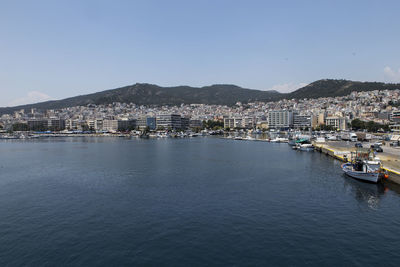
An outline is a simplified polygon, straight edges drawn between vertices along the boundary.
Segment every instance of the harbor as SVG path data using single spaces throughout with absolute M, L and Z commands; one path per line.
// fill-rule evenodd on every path
M 294 150 L 303 151 L 315 151 L 319 152 L 346 163 L 351 160 L 351 153 L 356 151 L 357 146 L 368 148 L 379 146 L 380 152 L 375 151 L 375 155 L 382 165 L 382 169 L 389 175 L 385 180 L 398 184 L 400 184 L 400 147 L 398 143 L 400 136 L 394 135 L 385 138 L 382 136 L 372 136 L 371 134 L 359 133 L 341 133 L 302 132 L 276 131 L 265 132 L 259 131 L 219 131 L 203 130 L 198 132 L 188 131 L 138 131 L 107 133 L 79 132 L 66 131 L 60 132 L 18 132 L 11 134 L 4 133 L 0 135 L 0 139 L 7 140 L 14 140 L 12 139 L 25 140 L 43 138 L 82 137 L 90 137 L 94 138 L 99 137 L 140 138 L 149 138 L 153 139 L 168 138 L 189 138 L 209 136 L 218 136 L 226 140 L 245 141 L 267 142 L 274 143 L 288 143 Z
M 293 134 L 284 132 L 279 134 L 274 133 L 266 135 L 241 135 L 237 133 L 228 135 L 223 138 L 244 141 L 258 141 L 276 143 L 288 143 L 293 149 L 301 151 L 315 151 L 319 152 L 346 163 L 351 161 L 351 155 L 356 152 L 357 148 L 364 148 L 365 151 L 372 150 L 375 159 L 379 161 L 382 167 L 381 168 L 388 176 L 383 180 L 394 183 L 400 184 L 400 148 L 397 144 L 400 136 L 392 135 L 389 140 L 384 141 L 382 136 L 372 138 L 371 134 L 360 133 L 356 134 L 355 133 L 329 134 L 322 133 L 314 134 L 299 133 Z M 363 140 L 366 136 L 370 137 L 366 140 Z M 380 150 L 373 149 L 378 146 Z
M 0 166 L 1 170 L 0 191 L 2 222 L 0 233 L 3 238 L 3 256 L 0 260 L 1 265 L 23 266 L 29 263 L 40 265 L 56 265 L 61 262 L 67 265 L 84 265 L 89 262 L 98 263 L 99 253 L 109 251 L 101 260 L 108 265 L 143 266 L 179 265 L 182 255 L 195 255 L 203 265 L 213 265 L 211 261 L 223 264 L 226 258 L 245 266 L 252 262 L 254 266 L 285 265 L 296 266 L 295 257 L 306 263 L 311 259 L 317 261 L 334 247 L 332 257 L 327 258 L 327 265 L 340 265 L 337 259 L 353 259 L 356 252 L 362 264 L 389 265 L 399 258 L 396 238 L 392 237 L 398 223 L 400 193 L 395 186 L 388 183 L 378 184 L 367 184 L 344 176 L 340 167 L 341 163 L 321 153 L 292 150 L 288 144 L 224 139 L 218 137 L 174 138 L 151 138 L 61 137 L 30 140 L 1 141 Z M 367 245 L 374 240 L 375 254 Z M 47 258 L 43 258 L 43 251 L 48 251 Z M 285 254 L 278 254 L 277 250 L 284 250 Z M 119 227 L 117 232 L 112 229 L 114 225 Z M 160 258 L 153 255 L 171 255 Z M 65 248 L 64 244 L 75 244 Z M 249 248 L 242 253 L 243 247 Z M 76 255 L 73 259 L 68 254 Z
M 346 142 L 335 141 L 331 142 L 322 143 L 318 143 L 314 142 L 315 151 L 323 153 L 343 162 L 347 162 L 350 158 L 351 152 L 356 152 L 356 147 L 354 146 L 354 142 L 350 143 Z M 388 180 L 395 183 L 400 184 L 400 148 L 392 148 L 389 146 L 384 146 L 384 152 L 378 154 L 378 156 L 383 165 L 383 169 L 387 171 L 389 174 Z M 364 143 L 365 147 L 370 147 L 370 143 Z

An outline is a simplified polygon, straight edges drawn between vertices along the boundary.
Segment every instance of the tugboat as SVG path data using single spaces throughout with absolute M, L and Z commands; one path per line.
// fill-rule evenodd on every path
M 366 149 L 358 148 L 356 152 L 351 152 L 351 162 L 345 163 L 341 165 L 343 172 L 348 176 L 360 180 L 373 183 L 378 183 L 382 177 L 387 178 L 387 174 L 382 170 L 382 166 L 379 158 L 376 158 L 373 151 Z

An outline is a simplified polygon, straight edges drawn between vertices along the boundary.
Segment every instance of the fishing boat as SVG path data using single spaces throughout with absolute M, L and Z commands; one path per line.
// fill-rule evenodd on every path
M 300 151 L 314 151 L 314 147 L 311 143 L 309 139 L 299 139 L 295 142 L 296 144 L 294 149 L 296 149 Z
M 304 143 L 302 144 L 298 144 L 297 149 L 297 150 L 304 151 L 314 151 L 314 146 L 312 144 Z
M 271 140 L 270 142 L 275 143 L 285 143 L 289 141 L 287 138 L 280 137 L 276 137 L 276 138 Z
M 345 163 L 341 165 L 342 171 L 348 176 L 360 180 L 368 182 L 375 183 L 379 182 L 382 177 L 387 178 L 387 174 L 382 170 L 382 166 L 380 160 L 374 156 L 373 150 L 364 149 L 360 148 L 355 152 L 351 152 L 351 162 Z

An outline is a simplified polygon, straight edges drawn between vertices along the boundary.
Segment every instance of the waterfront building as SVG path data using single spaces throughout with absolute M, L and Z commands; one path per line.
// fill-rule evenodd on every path
M 181 129 L 185 130 L 189 129 L 189 125 L 190 119 L 186 117 L 181 117 Z
M 155 117 L 147 117 L 146 120 L 147 128 L 148 126 L 150 130 L 156 130 L 157 126 L 156 119 Z
M 95 119 L 95 122 L 94 127 L 95 131 L 103 131 L 103 119 L 102 119 L 98 118 L 100 119 Z
M 390 116 L 390 121 L 397 123 L 400 122 L 400 110 L 396 110 L 398 111 L 392 111 L 391 115 Z
M 136 120 L 136 127 L 142 130 L 148 127 L 149 127 L 150 130 L 155 130 L 157 128 L 156 119 L 155 117 L 141 117 Z
M 125 131 L 132 130 L 136 128 L 136 120 L 134 119 L 121 119 L 123 120 L 118 120 L 118 131 Z
M 58 131 L 63 130 L 66 128 L 66 124 L 65 120 L 57 118 L 50 118 L 48 119 L 29 119 L 27 122 L 29 129 L 35 131 L 43 131 L 47 130 Z
M 197 119 L 191 119 L 189 122 L 189 127 L 192 128 L 201 128 L 203 125 L 202 121 Z
M 301 115 L 297 113 L 294 113 L 293 118 L 293 128 L 297 129 L 301 129 L 308 128 L 312 127 L 312 120 L 313 116 L 311 115 Z
M 47 122 L 46 120 L 38 119 L 31 119 L 27 121 L 28 126 L 30 130 L 37 131 L 42 131 L 46 130 L 47 126 Z
M 317 125 L 320 125 L 318 126 L 325 124 L 325 117 L 326 117 L 324 112 L 320 113 L 319 113 L 317 117 Z
M 278 129 L 283 128 L 287 129 L 292 127 L 293 125 L 293 112 L 288 110 L 272 110 L 268 112 L 268 120 L 269 128 L 271 128 Z
M 256 123 L 256 118 L 252 117 L 246 117 L 242 119 L 241 125 L 242 127 L 240 128 L 250 129 L 254 127 Z
M 117 120 L 105 119 L 107 120 L 103 120 L 103 131 L 112 132 L 116 132 L 118 129 L 118 120 Z
M 65 120 L 57 118 L 51 118 L 47 120 L 46 121 L 45 125 L 44 125 L 47 130 L 60 131 L 64 130 L 65 128 Z
M 95 130 L 95 120 L 86 120 L 86 123 L 90 131 L 91 130 Z
M 326 117 L 325 122 L 325 124 L 339 130 L 346 130 L 346 119 L 343 117 Z
M 181 116 L 176 114 L 161 114 L 156 117 L 157 128 L 172 129 L 181 129 Z
M 145 129 L 147 126 L 147 118 L 145 117 L 141 117 L 137 119 L 136 122 L 136 127 L 140 129 Z
M 234 123 L 235 120 L 232 118 L 224 118 L 224 127 L 225 129 L 229 128 L 231 129 L 235 128 L 235 124 Z

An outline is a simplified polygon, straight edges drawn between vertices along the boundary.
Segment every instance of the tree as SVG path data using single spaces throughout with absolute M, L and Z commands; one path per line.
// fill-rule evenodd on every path
M 371 121 L 366 122 L 359 119 L 354 119 L 351 123 L 351 125 L 352 129 L 357 130 L 365 130 L 365 129 L 369 132 L 376 132 L 381 129 L 382 129 L 385 131 L 390 131 L 390 129 L 389 125 L 385 125 Z
M 212 120 L 206 120 L 208 121 L 203 121 L 203 126 L 204 128 L 216 130 L 221 129 L 224 127 L 224 123 L 220 121 Z
M 360 120 L 361 119 L 354 119 L 353 121 L 352 119 L 351 126 L 354 130 L 356 130 L 365 129 L 366 127 L 365 122 Z
M 23 123 L 14 123 L 12 126 L 12 130 L 15 131 L 29 131 L 29 126 L 27 124 Z

